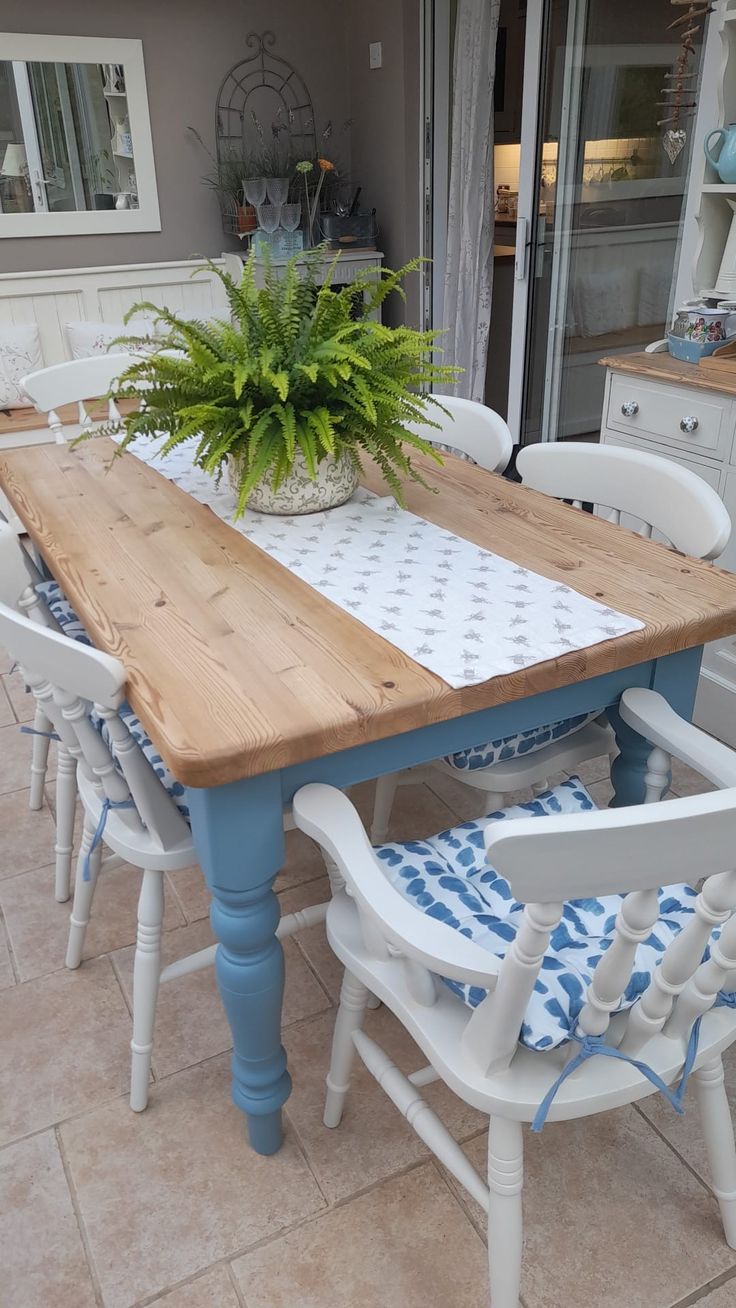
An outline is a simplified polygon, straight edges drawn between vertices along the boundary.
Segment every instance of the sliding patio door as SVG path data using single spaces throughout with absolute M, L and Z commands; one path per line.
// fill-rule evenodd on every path
M 692 139 L 673 163 L 662 146 L 662 91 L 679 51 L 679 33 L 666 30 L 672 19 L 671 0 L 555 0 L 530 0 L 528 8 L 509 398 L 509 424 L 520 442 L 597 436 L 600 428 L 605 372 L 599 361 L 607 355 L 639 350 L 662 336 L 670 313 Z

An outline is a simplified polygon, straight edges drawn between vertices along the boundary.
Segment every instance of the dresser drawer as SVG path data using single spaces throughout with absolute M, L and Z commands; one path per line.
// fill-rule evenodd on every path
M 727 458 L 732 438 L 732 401 L 728 396 L 644 380 L 623 374 L 612 374 L 605 425 L 631 437 L 640 434 L 683 451 L 689 450 Z

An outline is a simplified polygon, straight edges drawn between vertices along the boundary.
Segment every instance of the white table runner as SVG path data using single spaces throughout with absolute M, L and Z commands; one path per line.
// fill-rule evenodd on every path
M 237 500 L 224 479 L 218 490 L 210 477 L 192 465 L 195 440 L 161 460 L 149 442 L 137 441 L 131 451 L 180 486 L 316 590 L 455 688 L 474 684 L 643 628 L 644 623 L 591 600 L 564 584 L 539 575 L 398 507 L 392 497 L 379 497 L 361 487 L 346 505 L 326 512 L 286 518 L 248 512 L 237 524 L 231 524 Z

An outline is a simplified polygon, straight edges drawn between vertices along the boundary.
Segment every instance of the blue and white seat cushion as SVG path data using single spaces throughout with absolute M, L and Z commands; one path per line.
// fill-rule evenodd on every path
M 184 801 L 185 789 L 172 775 L 129 704 L 125 700 L 119 710 L 119 715 L 150 765 L 161 781 L 182 815 L 189 820 L 189 810 Z M 44 601 L 53 618 L 66 636 L 89 646 L 93 644 L 83 624 L 56 581 L 43 581 L 36 584 L 36 592 Z M 90 714 L 91 720 L 110 746 L 110 742 L 101 719 L 96 714 Z
M 443 831 L 427 840 L 382 845 L 375 849 L 389 881 L 405 899 L 424 913 L 451 926 L 499 958 L 503 958 L 520 924 L 524 906 L 515 901 L 508 883 L 488 864 L 483 836 L 489 823 L 557 813 L 579 813 L 597 808 L 582 782 L 575 776 L 530 801 L 493 812 L 485 818 Z M 533 1050 L 548 1050 L 568 1041 L 576 1025 L 593 969 L 611 942 L 623 894 L 568 902 L 550 941 L 520 1035 L 522 1043 Z M 638 948 L 631 980 L 618 1011 L 632 1006 L 649 984 L 657 959 L 694 912 L 696 891 L 682 883 L 659 890 L 660 919 L 649 937 Z M 486 997 L 486 990 L 443 978 L 445 984 L 472 1008 Z
M 575 734 L 601 714 L 601 709 L 584 714 L 574 716 L 531 730 L 517 733 L 501 739 L 457 752 L 446 757 L 445 762 L 459 771 L 473 771 L 487 768 L 499 763 L 532 754 L 551 744 Z

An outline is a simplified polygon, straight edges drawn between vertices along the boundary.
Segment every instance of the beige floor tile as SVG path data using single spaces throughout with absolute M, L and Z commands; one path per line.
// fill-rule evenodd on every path
M 581 763 L 570 770 L 579 777 L 586 786 L 608 779 L 610 775 L 610 760 L 607 754 Z
M 95 1308 L 95 1296 L 59 1152 L 53 1133 L 49 1132 L 10 1146 L 0 1153 L 0 1242 L 2 1270 L 0 1274 L 0 1302 L 8 1308 Z
M 322 1123 L 326 1075 L 335 1014 L 333 1010 L 311 1022 L 301 1023 L 285 1033 L 284 1041 L 295 1088 L 287 1108 L 311 1165 L 329 1202 L 340 1200 L 394 1174 L 420 1160 L 428 1153 L 411 1128 L 356 1057 L 351 1089 L 341 1127 L 329 1131 Z M 395 1017 L 385 1007 L 367 1014 L 365 1028 L 406 1073 L 426 1065 L 426 1060 Z M 483 1128 L 484 1118 L 457 1098 L 440 1082 L 428 1087 L 423 1095 L 457 1138 L 465 1139 Z
M 148 1305 L 148 1308 L 240 1308 L 239 1300 L 226 1267 L 221 1265 L 212 1269 L 200 1277 L 164 1295 Z
M 0 795 L 28 787 L 32 744 L 32 738 L 19 732 L 18 724 L 14 724 L 0 728 Z
M 153 1063 L 156 1077 L 164 1077 L 228 1050 L 232 1043 L 229 1027 L 218 992 L 213 966 L 199 972 L 173 980 L 160 988 L 157 1010 Z M 285 1027 L 328 1008 L 330 1001 L 292 940 L 284 941 L 286 980 L 282 1023 Z M 214 940 L 208 921 L 203 920 L 168 933 L 163 942 L 163 966 L 211 945 Z M 132 980 L 135 949 L 131 947 L 117 952 L 113 956 L 126 994 L 132 1003 Z M 156 1093 L 166 1094 L 165 1086 Z
M 609 807 L 612 798 L 615 792 L 609 778 L 604 779 L 604 780 L 590 784 L 587 788 L 596 805 L 601 809 Z
M 638 1108 L 643 1114 L 672 1145 L 680 1155 L 703 1179 L 710 1187 L 711 1181 L 700 1117 L 695 1098 L 694 1090 L 691 1085 L 686 1094 L 684 1115 L 677 1115 L 660 1096 L 656 1094 L 639 1103 Z M 732 1048 L 724 1057 L 727 1090 L 733 1118 L 736 1123 L 736 1051 Z
M 5 677 L 0 677 L 0 727 L 16 723 L 16 721 L 12 706 L 5 689 Z
M 672 773 L 672 792 L 681 797 L 713 791 L 716 788 L 699 773 L 677 758 L 673 758 L 671 767 Z
M 3 676 L 1 680 L 17 721 L 21 723 L 32 721 L 35 713 L 35 701 L 33 696 L 26 691 L 24 682 L 19 672 L 12 672 Z
M 670 1308 L 736 1263 L 736 1254 L 726 1246 L 715 1202 L 632 1107 L 575 1122 L 549 1124 L 538 1137 L 525 1129 L 524 1248 L 522 1292 L 525 1308 L 636 1308 Z M 487 1164 L 487 1141 L 484 1134 L 465 1148 L 476 1169 L 484 1176 Z M 487 1225 L 479 1207 L 463 1193 L 468 1209 L 481 1230 Z
M 334 1004 L 338 1002 L 343 973 L 343 967 L 328 944 L 324 923 L 298 932 L 295 938 L 298 947 L 307 959 Z M 285 915 L 299 910 L 311 904 L 324 902 L 330 898 L 330 884 L 326 876 L 321 879 L 280 894 L 281 911 Z
M 482 1243 L 433 1167 L 426 1166 L 384 1183 L 379 1188 L 241 1257 L 233 1265 L 248 1308 L 401 1308 L 488 1308 L 486 1254 Z
M 6 649 L 0 646 L 0 675 L 5 674 L 10 672 L 14 661 Z
M 424 784 L 399 785 L 394 803 L 388 837 L 393 841 L 404 841 L 425 837 L 455 824 L 457 820 L 456 811 L 446 803 L 440 793 Z M 375 782 L 369 781 L 351 788 L 349 794 L 368 832 L 372 822 L 375 787 Z
M 38 811 L 31 811 L 29 807 L 29 790 L 20 790 L 10 794 L 0 795 L 0 879 L 48 864 L 53 855 L 55 836 L 55 826 L 50 811 L 45 807 Z
M 130 1023 L 126 1005 L 108 959 L 93 960 L 75 972 L 64 970 L 0 993 L 0 1143 L 12 1140 L 94 1106 L 128 1089 Z
M 0 919 L 0 991 L 7 989 L 15 984 L 15 974 L 14 972 L 7 940 L 6 930 L 3 922 Z
M 434 793 L 441 799 L 455 816 L 454 821 L 468 821 L 475 820 L 489 811 L 490 807 L 487 797 L 484 793 L 472 789 L 451 776 L 438 772 L 432 779 L 429 785 Z M 528 800 L 531 796 L 531 791 L 527 789 L 504 796 L 504 805 L 508 806 Z
M 733 1308 L 736 1303 L 736 1278 L 732 1278 L 726 1283 L 710 1293 L 704 1298 L 697 1300 L 697 1308 Z
M 127 1308 L 141 1297 L 155 1294 L 303 1218 L 317 1214 L 325 1204 L 290 1132 L 277 1156 L 261 1158 L 248 1148 L 242 1114 L 231 1104 L 229 1059 L 226 1055 L 168 1079 L 158 1099 L 142 1114 L 132 1114 L 123 1099 L 63 1125 L 61 1135 L 106 1308 Z
M 0 882 L 0 907 L 3 911 L 20 978 L 24 981 L 56 971 L 64 965 L 72 900 L 62 904 L 54 900 L 54 867 L 48 866 Z M 139 869 L 126 865 L 102 875 L 96 889 L 92 915 L 85 939 L 84 959 L 90 959 L 128 945 L 136 941 L 137 905 L 141 876 Z M 168 894 L 165 905 L 164 930 L 169 931 L 184 925 L 184 918 L 174 895 Z

